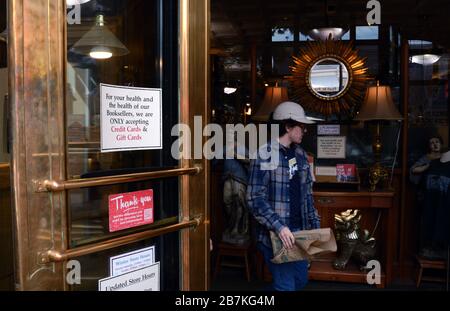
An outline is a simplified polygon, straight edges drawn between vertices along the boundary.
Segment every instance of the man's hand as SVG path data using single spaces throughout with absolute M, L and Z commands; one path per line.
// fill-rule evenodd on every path
M 292 233 L 288 227 L 283 227 L 279 234 L 279 237 L 283 243 L 284 247 L 287 249 L 291 249 L 294 247 L 295 243 L 295 238 Z
M 416 174 L 421 174 L 425 172 L 430 166 L 430 164 L 424 164 L 426 165 L 419 166 L 413 169 L 413 173 Z

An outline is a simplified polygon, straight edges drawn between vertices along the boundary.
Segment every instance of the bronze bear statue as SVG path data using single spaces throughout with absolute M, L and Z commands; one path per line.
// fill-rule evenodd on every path
M 360 270 L 365 270 L 368 262 L 374 259 L 376 254 L 375 239 L 369 236 L 369 232 L 366 230 L 362 231 L 360 227 L 360 222 L 362 217 L 359 210 L 348 210 L 339 215 L 335 215 L 335 221 L 336 237 L 339 255 L 334 261 L 333 264 L 334 269 L 339 270 L 344 270 L 351 257 L 353 259 L 360 265 Z

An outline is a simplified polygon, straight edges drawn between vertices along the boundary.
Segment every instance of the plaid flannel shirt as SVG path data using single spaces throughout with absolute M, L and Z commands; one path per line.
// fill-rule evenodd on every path
M 249 210 L 253 215 L 257 221 L 256 229 L 257 241 L 271 248 L 271 243 L 269 230 L 273 231 L 279 234 L 282 228 L 286 226 L 291 229 L 310 230 L 320 228 L 320 218 L 314 206 L 312 187 L 313 181 L 306 153 L 299 145 L 295 152 L 298 165 L 300 181 L 299 186 L 301 190 L 301 228 L 290 228 L 290 216 L 291 212 L 290 203 L 290 194 L 289 165 L 288 160 L 279 142 L 274 141 L 261 148 L 259 153 L 257 159 L 252 161 L 250 168 L 250 173 L 249 182 L 247 190 L 247 198 Z M 279 160 L 278 164 L 270 170 L 266 169 L 271 160 L 269 155 L 272 150 L 273 146 L 280 151 L 271 154 L 278 154 Z

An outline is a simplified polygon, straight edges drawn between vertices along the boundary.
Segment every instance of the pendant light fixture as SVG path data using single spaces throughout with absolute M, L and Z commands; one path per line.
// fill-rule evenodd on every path
M 66 0 L 67 7 L 68 6 L 80 5 L 88 2 L 91 0 Z
M 429 41 L 417 40 L 410 41 L 415 43 L 420 41 L 420 52 L 416 53 L 416 54 L 411 56 L 411 62 L 414 63 L 424 66 L 427 66 L 432 65 L 439 61 L 441 58 L 441 53 L 438 49 L 434 47 L 430 50 L 431 49 L 426 49 L 424 48 L 424 44 L 433 44 Z
M 315 28 L 311 30 L 307 33 L 311 39 L 318 41 L 335 40 L 340 40 L 349 30 L 339 27 L 334 27 L 335 25 L 330 20 L 330 15 L 336 15 L 336 4 L 331 4 L 326 0 L 325 1 L 325 16 L 326 18 L 325 27 Z
M 317 41 L 324 41 L 331 38 L 331 40 L 339 40 L 345 35 L 347 31 L 342 28 L 338 27 L 322 27 L 324 28 L 320 28 L 312 29 L 308 34 L 311 38 Z
M 127 48 L 108 28 L 105 24 L 104 15 L 99 14 L 96 18 L 96 24 L 72 47 L 72 51 L 79 54 L 88 55 L 92 58 L 97 59 L 108 59 L 114 56 L 123 56 L 130 53 Z

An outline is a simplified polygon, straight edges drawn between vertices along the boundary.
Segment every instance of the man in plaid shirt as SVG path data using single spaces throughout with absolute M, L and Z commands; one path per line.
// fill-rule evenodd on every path
M 300 290 L 306 285 L 308 278 L 308 261 L 301 261 L 278 264 L 272 264 L 273 252 L 270 237 L 270 231 L 275 232 L 279 237 L 287 249 L 291 249 L 295 242 L 292 232 L 304 230 L 320 229 L 320 218 L 314 206 L 312 191 L 313 180 L 306 152 L 299 146 L 307 130 L 305 125 L 314 123 L 307 119 L 301 106 L 292 102 L 286 102 L 279 105 L 275 110 L 272 117 L 272 122 L 280 125 L 279 139 L 271 142 L 259 149 L 258 158 L 251 163 L 247 197 L 249 209 L 257 221 L 256 230 L 257 234 L 258 248 L 263 254 L 273 278 L 273 290 L 288 291 Z

